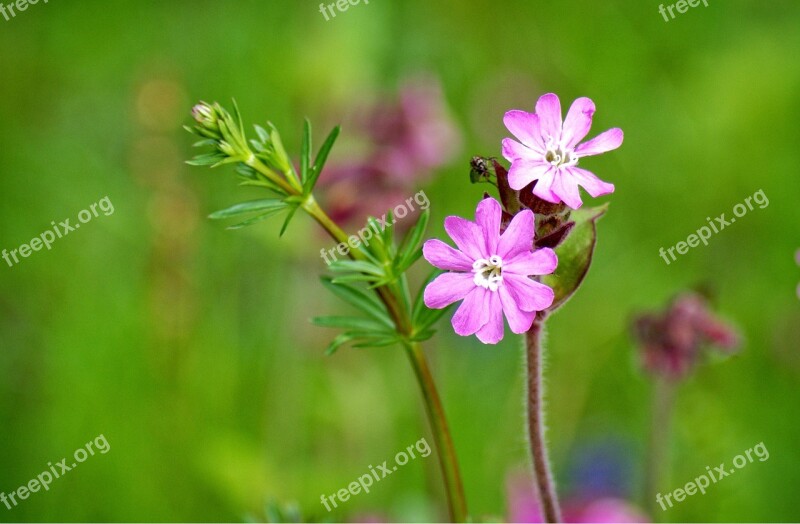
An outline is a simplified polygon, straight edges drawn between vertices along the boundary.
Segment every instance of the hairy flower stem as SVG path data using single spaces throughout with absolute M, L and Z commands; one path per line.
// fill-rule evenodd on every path
M 466 522 L 468 518 L 466 502 L 454 447 L 444 411 L 426 357 L 418 343 L 406 343 L 405 347 L 420 387 L 438 455 L 447 497 L 450 521 L 455 522 Z M 395 324 L 399 334 L 404 337 L 409 336 L 412 328 L 410 318 L 399 297 L 401 292 L 383 285 L 375 290 L 387 308 Z M 321 208 L 313 198 L 309 197 L 303 206 L 304 210 L 309 213 L 332 238 L 339 242 L 347 243 L 347 235 Z M 358 261 L 366 258 L 359 248 L 350 250 L 350 256 Z
M 546 522 L 554 523 L 562 522 L 561 512 L 550 467 L 544 435 L 545 430 L 543 400 L 542 356 L 543 350 L 541 338 L 544 320 L 544 316 L 540 314 L 534 321 L 526 336 L 527 372 L 528 400 L 528 429 L 535 479 Z
M 674 385 L 669 379 L 662 377 L 655 377 L 652 395 L 651 423 L 644 474 L 643 505 L 650 515 L 657 515 L 656 495 L 659 491 L 659 487 L 662 480 L 665 466 L 668 462 L 669 454 L 670 431 L 675 389 Z

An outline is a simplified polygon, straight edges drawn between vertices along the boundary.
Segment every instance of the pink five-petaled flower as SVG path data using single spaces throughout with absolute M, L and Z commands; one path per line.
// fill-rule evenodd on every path
M 477 206 L 474 222 L 455 216 L 446 217 L 445 229 L 459 249 L 455 249 L 437 239 L 428 240 L 423 247 L 424 258 L 435 267 L 450 271 L 439 276 L 428 285 L 424 292 L 424 302 L 429 308 L 440 309 L 463 299 L 451 322 L 456 333 L 462 336 L 476 335 L 485 344 L 495 344 L 502 340 L 504 332 L 503 312 L 513 333 L 523 333 L 530 329 L 537 312 L 548 308 L 554 300 L 554 292 L 550 287 L 529 278 L 528 276 L 550 274 L 555 270 L 558 260 L 553 250 L 548 248 L 531 251 L 534 234 L 534 214 L 527 209 L 514 216 L 504 233 L 500 234 L 502 210 L 498 201 L 492 198 L 484 198 Z
M 512 189 L 519 190 L 536 181 L 533 194 L 551 203 L 564 203 L 575 210 L 583 204 L 578 187 L 582 186 L 593 198 L 614 192 L 614 185 L 601 180 L 592 173 L 576 166 L 580 158 L 599 154 L 618 148 L 623 142 L 623 131 L 618 128 L 611 129 L 584 143 L 578 144 L 589 133 L 595 108 L 593 101 L 584 97 L 574 101 L 563 123 L 560 101 L 556 94 L 544 94 L 537 102 L 534 113 L 517 110 L 508 111 L 504 117 L 505 126 L 521 143 L 508 138 L 503 140 L 503 156 L 512 163 L 509 173 L 509 183 Z

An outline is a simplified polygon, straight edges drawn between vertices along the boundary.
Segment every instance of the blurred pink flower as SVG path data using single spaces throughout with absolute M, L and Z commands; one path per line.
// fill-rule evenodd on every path
M 589 500 L 583 500 L 579 498 L 569 498 L 562 502 L 564 522 L 575 523 L 645 523 L 651 521 L 646 515 L 633 505 L 622 499 L 614 497 L 603 497 Z M 512 475 L 507 482 L 507 522 L 524 523 L 541 523 L 545 522 L 535 486 L 528 475 Z
M 551 306 L 555 294 L 550 287 L 530 279 L 528 276 L 550 274 L 555 270 L 558 261 L 554 251 L 548 248 L 531 251 L 534 234 L 534 215 L 529 209 L 516 214 L 504 233 L 500 234 L 502 211 L 499 202 L 492 198 L 485 198 L 477 206 L 474 222 L 455 216 L 446 217 L 444 228 L 457 245 L 457 250 L 437 239 L 428 240 L 423 247 L 424 258 L 435 267 L 450 271 L 439 276 L 428 285 L 424 292 L 425 305 L 434 309 L 440 309 L 460 300 L 464 300 L 451 320 L 455 332 L 462 336 L 476 335 L 485 344 L 497 344 L 504 336 L 503 314 L 507 319 L 512 332 L 523 333 L 530 329 L 537 312 Z
M 733 327 L 725 323 L 713 315 L 705 298 L 695 293 L 684 293 L 673 300 L 665 312 L 644 314 L 634 320 L 634 334 L 641 346 L 643 365 L 649 372 L 673 379 L 681 378 L 691 371 L 699 355 L 702 345 L 711 345 L 729 354 L 739 346 L 739 336 Z
M 440 85 L 431 78 L 423 77 L 407 81 L 401 88 L 397 100 L 383 100 L 367 108 L 355 121 L 355 134 L 364 138 L 367 150 L 344 163 L 329 163 L 319 181 L 326 194 L 326 204 L 333 219 L 338 222 L 362 223 L 368 215 L 379 216 L 414 193 L 419 182 L 427 180 L 435 170 L 447 164 L 459 153 L 462 137 L 449 114 Z
M 599 154 L 616 149 L 623 143 L 623 131 L 618 128 L 611 129 L 584 143 L 578 144 L 589 132 L 596 107 L 590 98 L 579 98 L 573 102 L 563 123 L 560 101 L 557 95 L 551 93 L 541 96 L 536 104 L 535 114 L 513 109 L 505 114 L 504 123 L 509 130 L 520 142 L 507 138 L 503 140 L 503 156 L 512 163 L 508 174 L 510 187 L 519 191 L 535 181 L 533 194 L 551 203 L 563 202 L 573 209 L 581 208 L 582 202 L 578 186 L 583 187 L 591 196 L 596 197 L 614 192 L 614 185 L 601 180 L 592 173 L 577 167 L 580 158 Z

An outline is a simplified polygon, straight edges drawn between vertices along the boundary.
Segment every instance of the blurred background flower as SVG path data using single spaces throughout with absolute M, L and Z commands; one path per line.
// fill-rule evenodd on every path
M 431 75 L 421 75 L 403 80 L 398 93 L 379 96 L 378 100 L 367 106 L 357 106 L 351 110 L 355 115 L 349 132 L 362 142 L 363 151 L 347 155 L 347 160 L 338 164 L 330 163 L 320 177 L 319 188 L 332 218 L 337 221 L 357 225 L 365 223 L 367 216 L 380 216 L 418 191 L 419 186 L 429 181 L 437 170 L 452 162 L 460 150 L 462 140 L 456 124 L 451 116 L 438 81 Z M 400 224 L 413 224 L 413 220 L 407 220 Z

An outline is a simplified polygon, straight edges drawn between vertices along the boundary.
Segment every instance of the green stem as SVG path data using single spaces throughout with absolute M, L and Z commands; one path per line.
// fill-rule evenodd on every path
M 442 404 L 426 358 L 418 343 L 406 343 L 405 347 L 420 387 L 438 455 L 447 497 L 450 520 L 454 522 L 467 522 L 467 508 L 455 450 Z M 387 286 L 383 286 L 375 290 L 388 310 L 400 335 L 405 338 L 411 336 L 412 326 L 407 309 L 403 305 L 400 296 L 402 290 L 398 288 L 394 290 Z M 321 208 L 311 195 L 302 206 L 335 241 L 347 243 L 347 235 Z M 362 260 L 366 258 L 359 248 L 350 249 L 350 255 L 353 259 Z
M 664 469 L 669 460 L 668 450 L 670 439 L 670 431 L 675 389 L 674 385 L 669 379 L 657 376 L 654 381 L 652 396 L 651 423 L 645 466 L 643 495 L 645 508 L 649 514 L 654 516 L 657 514 L 656 495 L 659 491 L 660 484 L 663 478 Z
M 562 518 L 549 461 L 544 435 L 545 429 L 543 399 L 542 357 L 543 349 L 541 340 L 544 318 L 537 316 L 526 336 L 528 403 L 528 430 L 535 479 L 545 519 L 548 523 L 562 522 Z
M 451 522 L 467 522 L 467 506 L 452 438 L 448 427 L 443 407 L 425 356 L 418 343 L 408 343 L 406 347 L 409 358 L 418 380 L 421 390 L 438 455 L 448 500 L 449 517 Z

